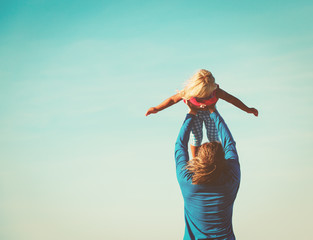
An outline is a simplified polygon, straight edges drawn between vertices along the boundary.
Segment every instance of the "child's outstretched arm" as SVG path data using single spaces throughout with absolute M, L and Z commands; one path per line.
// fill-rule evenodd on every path
M 164 101 L 160 104 L 158 106 L 149 108 L 145 115 L 146 116 L 151 115 L 149 114 L 154 114 L 164 109 L 173 105 L 182 100 L 181 94 L 179 93 L 176 94 L 170 97 Z
M 250 108 L 245 105 L 242 101 L 235 97 L 223 90 L 219 88 L 217 91 L 217 97 L 222 99 L 232 104 L 242 110 L 248 113 L 252 113 L 256 116 L 258 116 L 258 110 L 254 108 Z

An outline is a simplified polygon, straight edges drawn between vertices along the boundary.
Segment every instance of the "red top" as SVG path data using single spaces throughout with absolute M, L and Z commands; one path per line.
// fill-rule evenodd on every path
M 216 90 L 218 89 L 215 89 L 209 97 L 203 98 L 191 97 L 189 100 L 192 104 L 196 106 L 200 106 L 204 104 L 207 105 L 205 106 L 211 105 L 217 102 L 218 100 L 218 98 L 216 96 Z M 184 98 L 184 102 L 186 103 L 186 101 Z M 219 87 L 217 84 L 217 88 Z

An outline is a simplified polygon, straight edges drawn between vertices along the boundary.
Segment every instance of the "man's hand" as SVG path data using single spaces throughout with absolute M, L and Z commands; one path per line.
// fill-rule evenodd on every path
M 197 114 L 197 111 L 210 111 L 210 113 L 214 112 L 215 110 L 215 103 L 210 105 L 207 105 L 203 104 L 199 106 L 196 106 L 191 103 L 189 102 L 191 101 L 187 101 L 187 104 L 190 110 L 195 111 Z
M 186 103 L 189 108 L 189 109 L 193 109 L 197 111 L 204 111 L 208 110 L 207 107 L 207 105 L 203 104 L 199 106 L 197 106 L 193 104 L 188 100 L 187 99 Z
M 207 110 L 211 111 L 209 112 L 212 113 L 214 112 L 216 108 L 215 109 L 215 104 L 210 104 L 212 105 L 207 106 Z
M 202 104 L 204 105 L 200 105 L 200 107 L 197 107 L 199 111 L 210 111 L 210 113 L 214 112 L 215 110 L 215 102 L 214 104 L 208 105 Z
M 198 111 L 198 107 L 194 105 L 188 100 L 187 99 L 186 103 L 189 109 L 189 114 L 196 115 Z

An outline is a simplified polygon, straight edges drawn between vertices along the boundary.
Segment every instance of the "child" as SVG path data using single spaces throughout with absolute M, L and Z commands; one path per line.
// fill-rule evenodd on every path
M 258 116 L 258 112 L 257 109 L 248 107 L 242 102 L 237 98 L 229 94 L 225 91 L 220 88 L 215 82 L 215 78 L 213 77 L 212 73 L 205 69 L 201 69 L 195 74 L 190 78 L 183 90 L 167 99 L 157 106 L 149 108 L 145 115 L 147 116 L 158 112 L 184 99 L 185 104 L 188 101 L 193 104 L 201 108 L 205 108 L 205 107 L 216 103 L 218 100 L 220 98 L 230 103 L 244 111 Z M 191 132 L 191 144 L 190 146 L 193 159 L 194 158 L 202 141 L 203 135 L 202 131 L 203 121 L 206 128 L 208 138 L 210 142 L 214 141 L 218 141 L 218 134 L 214 122 L 209 118 L 210 112 L 208 111 L 198 111 L 197 118 L 194 120 Z

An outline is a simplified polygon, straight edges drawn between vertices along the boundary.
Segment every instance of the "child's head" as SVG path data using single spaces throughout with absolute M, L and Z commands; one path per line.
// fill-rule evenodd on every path
M 215 83 L 215 79 L 210 71 L 203 69 L 201 69 L 192 76 L 187 82 L 185 88 L 181 91 L 182 97 L 183 98 L 187 100 L 188 100 L 192 97 L 197 97 L 202 98 L 207 97 L 218 87 Z

